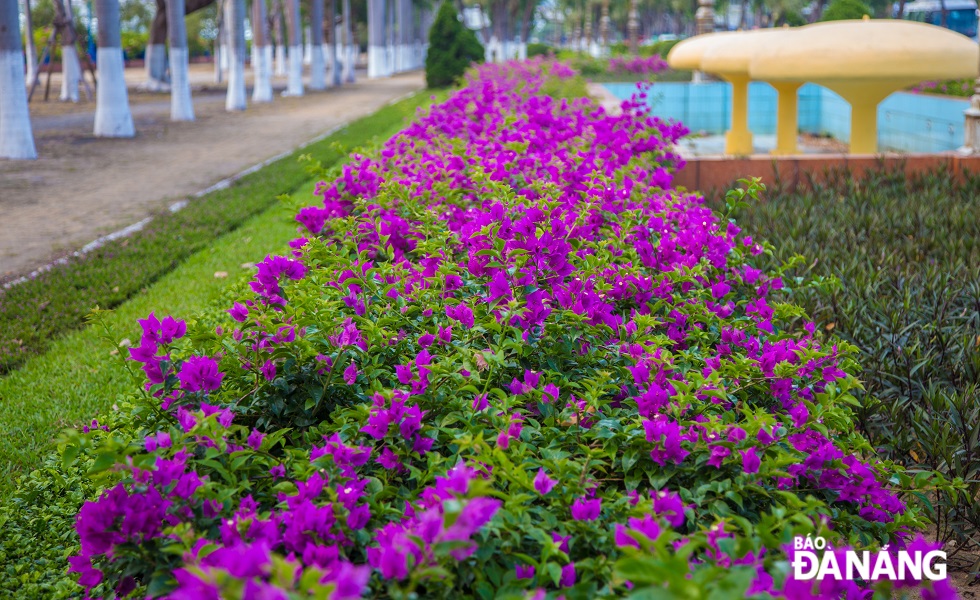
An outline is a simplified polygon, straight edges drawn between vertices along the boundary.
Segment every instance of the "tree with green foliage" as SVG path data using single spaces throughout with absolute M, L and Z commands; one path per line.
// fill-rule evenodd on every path
M 460 22 L 456 8 L 447 0 L 441 6 L 429 34 L 429 45 L 425 63 L 427 84 L 430 89 L 450 86 L 460 79 L 470 64 L 484 62 L 484 48 L 473 32 Z
M 872 15 L 873 11 L 869 6 L 860 0 L 834 0 L 824 11 L 820 21 L 830 21 L 856 19 L 861 19 L 866 15 Z

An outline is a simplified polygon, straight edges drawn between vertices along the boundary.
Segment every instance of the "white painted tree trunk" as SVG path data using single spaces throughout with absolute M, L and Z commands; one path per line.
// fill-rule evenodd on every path
M 194 121 L 195 117 L 191 95 L 191 91 L 189 79 L 189 57 L 187 43 L 185 16 L 185 0 L 166 0 L 168 17 L 168 28 L 170 47 L 169 55 L 171 68 L 171 121 Z
M 2 34 L 0 34 L 0 158 L 15 159 L 33 159 L 37 157 L 28 107 L 23 62 L 20 46 L 19 31 L 15 30 L 11 38 L 16 38 L 17 48 L 4 47 Z M 17 23 L 17 0 L 0 0 L 0 17 L 5 19 L 9 18 L 11 23 Z
M 284 7 L 286 18 L 288 53 L 288 71 L 287 88 L 284 95 L 293 96 L 302 96 L 304 92 L 303 87 L 303 59 L 302 32 L 300 24 L 299 0 L 285 0 Z
M 252 27 L 253 59 L 252 63 L 253 71 L 253 89 L 252 102 L 257 103 L 271 102 L 273 99 L 271 83 L 272 67 L 272 54 L 273 50 L 270 41 L 265 0 L 253 0 L 251 17 Z
M 321 90 L 326 89 L 326 67 L 323 46 L 324 0 L 311 0 L 310 9 L 310 16 L 311 24 L 309 28 L 310 55 L 311 53 L 309 87 L 314 90 Z
M 227 28 L 228 38 L 227 50 L 229 67 L 226 106 L 226 111 L 240 111 L 246 109 L 245 60 L 245 43 L 244 34 L 245 0 L 226 0 L 224 19 Z
M 224 32 L 225 26 L 222 21 L 222 17 L 219 16 L 218 23 L 219 23 L 217 36 L 213 44 L 214 61 L 213 62 L 215 83 L 219 84 L 224 81 L 224 71 L 222 67 L 222 56 L 224 49 L 221 43 L 221 39 L 227 34 Z
M 62 81 L 60 97 L 60 101 L 78 102 L 79 98 L 79 85 L 81 74 L 81 69 L 76 48 L 72 45 L 65 45 L 61 47 L 62 57 Z
M 33 82 L 36 76 L 36 71 L 38 60 L 37 47 L 34 40 L 32 13 L 30 6 L 30 0 L 24 0 L 25 6 L 25 32 L 26 50 L 25 48 L 27 66 L 26 79 L 29 85 Z
M 171 121 L 191 121 L 195 120 L 189 77 L 189 50 L 185 48 L 174 48 L 170 49 L 171 69 Z
M 128 94 L 125 81 L 123 54 L 121 47 L 100 47 L 98 51 L 97 76 L 97 103 L 95 116 L 94 135 L 101 137 L 134 137 L 135 130 L 128 102 Z
M 286 47 L 282 44 L 277 44 L 274 51 L 275 57 L 275 76 L 285 76 L 287 72 L 286 67 Z
M 147 46 L 145 54 L 145 64 L 147 76 L 147 81 L 144 87 L 149 91 L 161 91 L 167 89 L 168 85 L 165 78 L 165 74 L 167 69 L 167 49 L 165 44 L 151 44 Z
M 312 64 L 312 47 L 313 47 L 311 39 L 312 32 L 310 26 L 305 26 L 302 28 L 303 34 L 303 65 L 308 66 Z
M 256 60 L 253 64 L 254 78 L 254 84 L 252 101 L 256 103 L 271 102 L 273 98 L 271 79 L 273 59 L 273 49 L 271 45 L 266 45 L 259 48 L 256 56 Z
M 128 102 L 128 94 L 125 80 L 123 55 L 120 32 L 120 13 L 118 0 L 96 0 L 95 5 L 98 24 L 97 83 L 94 135 L 100 137 L 134 137 L 135 130 Z
M 368 71 L 367 75 L 369 79 L 375 79 L 383 76 L 384 49 L 383 40 L 383 11 L 378 9 L 383 7 L 383 0 L 367 0 L 368 38 Z
M 345 75 L 344 80 L 349 83 L 355 83 L 355 63 L 357 50 L 353 43 L 353 26 L 352 22 L 353 18 L 350 0 L 343 0 L 343 12 L 345 55 Z

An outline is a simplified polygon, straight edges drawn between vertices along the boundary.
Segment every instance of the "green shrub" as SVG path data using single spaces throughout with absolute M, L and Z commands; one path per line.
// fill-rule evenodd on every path
M 459 18 L 454 5 L 447 0 L 441 5 L 429 34 L 430 41 L 425 63 L 426 79 L 429 88 L 438 88 L 450 86 L 457 83 L 471 64 L 484 62 L 484 49 L 473 32 L 463 25 Z
M 554 48 L 548 44 L 540 43 L 529 43 L 527 47 L 527 54 L 528 58 L 539 56 L 546 56 L 554 53 Z
M 820 20 L 822 22 L 828 21 L 862 19 L 866 15 L 873 15 L 873 10 L 868 5 L 858 0 L 833 0 L 824 11 Z
M 125 53 L 126 58 L 130 60 L 144 58 L 149 36 L 148 32 L 127 31 L 121 31 L 122 47 Z
M 861 430 L 882 456 L 901 463 L 911 470 L 941 471 L 948 479 L 962 478 L 968 485 L 960 495 L 937 491 L 925 504 L 937 521 L 940 539 L 957 541 L 956 549 L 978 541 L 980 522 L 980 392 L 980 220 L 980 179 L 973 176 L 960 184 L 950 171 L 907 177 L 902 173 L 876 170 L 858 178 L 839 172 L 829 183 L 801 192 L 774 191 L 766 201 L 752 204 L 738 214 L 739 222 L 750 234 L 773 241 L 776 249 L 770 267 L 801 253 L 807 266 L 792 274 L 824 281 L 820 287 L 795 287 L 787 299 L 802 306 L 824 332 L 858 347 L 864 389 L 855 392 L 861 404 L 856 417 Z
M 792 27 L 797 27 L 807 25 L 807 20 L 800 13 L 794 10 L 790 10 L 785 13 L 781 19 L 783 23 Z

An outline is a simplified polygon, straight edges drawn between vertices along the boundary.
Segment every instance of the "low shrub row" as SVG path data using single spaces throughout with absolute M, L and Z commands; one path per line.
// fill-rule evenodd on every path
M 329 165 L 342 158 L 352 146 L 358 146 L 395 126 L 412 113 L 426 97 L 418 95 L 412 99 L 383 109 L 376 115 L 358 121 L 341 131 L 276 163 L 274 167 L 247 175 L 230 186 L 194 200 L 178 213 L 164 212 L 155 216 L 145 229 L 131 236 L 111 242 L 88 254 L 40 274 L 35 278 L 0 291 L 0 375 L 14 369 L 29 357 L 45 351 L 53 340 L 65 332 L 82 326 L 86 315 L 96 306 L 106 309 L 115 307 L 171 270 L 184 259 L 271 205 L 280 194 L 292 192 L 311 177 L 305 165 L 296 160 L 300 153 L 311 153 Z
M 531 63 L 481 67 L 462 90 L 430 111 L 373 155 L 362 156 L 318 190 L 320 202 L 297 213 L 306 230 L 287 255 L 266 257 L 250 285 L 224 310 L 189 322 L 153 314 L 141 321 L 143 336 L 129 356 L 146 374 L 145 387 L 108 422 L 65 436 L 62 464 L 87 473 L 106 492 L 82 507 L 76 524 L 82 547 L 71 566 L 90 595 L 239 598 L 311 594 L 329 598 L 382 597 L 579 598 L 670 595 L 692 597 L 723 589 L 725 596 L 858 596 L 870 581 L 794 581 L 785 565 L 795 536 L 825 536 L 835 548 L 924 545 L 909 533 L 924 523 L 902 497 L 929 484 L 877 459 L 855 429 L 851 407 L 859 385 L 847 347 L 820 345 L 812 323 L 790 328 L 802 310 L 777 298 L 796 281 L 757 267 L 767 251 L 694 195 L 671 190 L 672 172 L 683 162 L 669 150 L 685 129 L 647 116 L 642 95 L 613 117 L 585 100 L 568 102 L 539 93 L 546 80 L 572 76 L 563 64 Z M 926 596 L 949 591 L 945 581 L 926 585 Z M 732 192 L 731 210 L 747 193 Z
M 908 176 L 901 171 L 874 170 L 858 178 L 841 172 L 827 182 L 799 192 L 776 190 L 764 201 L 747 205 L 737 216 L 746 231 L 774 242 L 774 252 L 763 266 L 772 267 L 797 255 L 805 257 L 788 275 L 811 278 L 818 286 L 790 286 L 781 297 L 805 308 L 821 330 L 857 348 L 863 389 L 853 391 L 860 403 L 855 420 L 880 455 L 899 462 L 912 471 L 939 471 L 951 480 L 960 478 L 966 486 L 956 493 L 938 492 L 923 499 L 937 525 L 939 539 L 957 542 L 953 550 L 975 548 L 980 540 L 980 399 L 980 195 L 980 179 L 973 174 L 961 181 L 950 171 Z

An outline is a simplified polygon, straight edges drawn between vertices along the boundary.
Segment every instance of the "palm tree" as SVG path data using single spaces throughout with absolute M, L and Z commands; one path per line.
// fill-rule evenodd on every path
M 18 0 L 0 0 L 0 158 L 19 159 L 33 159 L 37 157 L 28 109 L 19 22 Z
M 119 0 L 96 0 L 95 5 L 98 22 L 97 83 L 97 102 L 95 115 L 94 134 L 101 137 L 131 137 L 136 134 L 128 102 L 128 94 L 125 80 L 123 54 L 121 44 Z
M 349 83 L 355 82 L 355 71 L 356 49 L 353 40 L 353 26 L 352 21 L 353 17 L 350 0 L 343 0 L 342 6 L 343 10 L 344 44 L 344 80 Z

